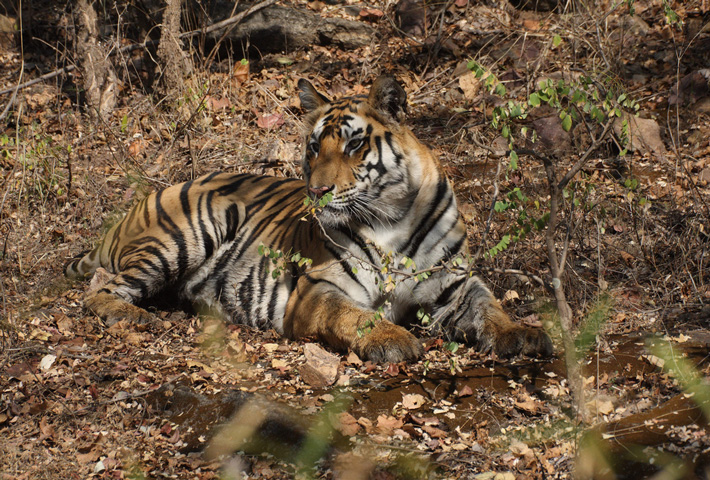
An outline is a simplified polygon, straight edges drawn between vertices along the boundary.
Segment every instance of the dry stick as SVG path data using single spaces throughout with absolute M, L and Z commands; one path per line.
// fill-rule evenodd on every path
M 264 0 L 241 13 L 205 28 L 182 33 L 179 37 L 180 39 L 189 38 L 197 35 L 210 33 L 216 30 L 238 23 L 248 16 L 256 12 L 272 5 L 279 0 Z M 76 65 L 69 65 L 48 73 L 30 81 L 0 91 L 0 96 L 17 90 L 18 91 L 35 84 L 61 75 L 72 71 L 76 69 Z M 110 53 L 112 55 L 119 53 L 125 53 L 140 49 L 144 49 L 150 46 L 157 44 L 158 40 L 151 40 L 123 47 Z

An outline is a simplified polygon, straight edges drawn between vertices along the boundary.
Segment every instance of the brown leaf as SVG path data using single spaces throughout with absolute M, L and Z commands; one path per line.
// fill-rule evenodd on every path
M 477 78 L 473 72 L 469 72 L 459 77 L 459 87 L 463 91 L 465 99 L 470 100 L 475 99 L 480 91 L 482 84 L 481 80 Z
M 458 395 L 458 397 L 465 397 L 473 395 L 473 392 L 470 386 L 466 385 L 464 385 L 464 387 L 459 390 Z
M 279 127 L 283 125 L 285 121 L 282 114 L 268 114 L 266 115 L 261 115 L 257 117 L 257 125 L 261 128 L 270 130 Z
M 216 111 L 227 109 L 232 105 L 229 99 L 225 97 L 222 97 L 218 99 L 214 97 L 208 95 L 205 99 L 205 104 L 209 110 Z
M 41 434 L 39 438 L 39 442 L 45 439 L 49 439 L 54 441 L 55 430 L 53 426 L 47 424 L 47 420 L 46 417 L 42 417 L 39 422 L 39 426 Z
M 421 407 L 425 403 L 426 399 L 422 395 L 418 394 L 407 394 L 403 396 L 402 404 L 404 408 L 410 410 L 417 409 Z
M 368 419 L 364 417 L 360 417 L 357 421 L 357 423 L 363 427 L 368 434 L 374 433 L 373 432 L 373 422 Z
M 245 83 L 249 78 L 249 62 L 237 62 L 232 71 L 232 75 L 235 80 L 239 83 Z
M 347 412 L 343 412 L 338 415 L 338 423 L 336 428 L 339 432 L 345 436 L 353 436 L 357 434 L 361 427 L 357 419 Z
M 370 20 L 372 21 L 377 20 L 383 16 L 384 14 L 382 10 L 375 8 L 364 7 L 360 11 L 360 17 L 366 20 Z
M 357 366 L 359 366 L 363 364 L 363 362 L 359 357 L 358 355 L 351 351 L 348 355 L 346 359 L 347 363 Z
M 426 425 L 422 425 L 422 429 L 433 438 L 444 438 L 448 435 L 447 434 L 446 432 L 438 428 L 432 426 Z
M 515 401 L 515 407 L 528 413 L 533 414 L 538 413 L 542 406 L 539 401 L 537 401 L 530 397 L 529 397 L 521 401 Z
M 439 425 L 440 423 L 439 419 L 436 417 L 426 417 L 415 415 L 411 415 L 411 419 L 415 424 L 420 425 Z
M 397 429 L 402 428 L 404 422 L 400 419 L 390 416 L 383 415 L 379 415 L 377 419 L 377 433 L 387 435 L 391 435 Z
M 399 375 L 400 371 L 400 370 L 397 364 L 393 363 L 389 363 L 387 367 L 383 373 L 385 375 L 394 376 L 392 377 Z
M 323 2 L 319 0 L 313 0 L 315 1 L 308 2 L 307 6 L 311 9 L 318 12 L 322 11 L 326 6 L 327 5 Z

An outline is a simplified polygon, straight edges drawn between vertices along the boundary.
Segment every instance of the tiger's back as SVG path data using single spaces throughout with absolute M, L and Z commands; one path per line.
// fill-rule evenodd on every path
M 173 290 L 188 301 L 222 311 L 235 321 L 259 328 L 275 327 L 279 331 L 287 299 L 293 288 L 294 272 L 290 270 L 275 278 L 271 273 L 269 259 L 256 253 L 260 244 L 286 252 L 310 252 L 319 233 L 302 220 L 306 213 L 303 180 L 243 174 L 214 173 L 149 195 L 132 208 L 122 221 L 112 227 L 98 246 L 87 255 L 68 264 L 64 272 L 71 277 L 85 277 L 100 267 L 119 275 L 97 293 L 114 295 L 133 305 L 166 290 Z M 97 307 L 113 322 L 108 307 Z

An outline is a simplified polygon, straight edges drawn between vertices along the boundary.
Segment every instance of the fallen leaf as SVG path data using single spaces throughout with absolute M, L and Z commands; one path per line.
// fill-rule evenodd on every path
M 240 84 L 244 83 L 248 80 L 249 76 L 249 62 L 244 60 L 236 63 L 232 70 L 232 77 Z
M 464 97 L 468 100 L 473 100 L 478 94 L 481 88 L 481 82 L 476 76 L 473 72 L 469 72 L 459 77 L 459 87 L 463 91 Z
M 448 434 L 443 430 L 436 427 L 431 426 L 427 425 L 422 425 L 422 427 L 421 427 L 430 437 L 435 438 L 445 438 Z
M 656 366 L 660 368 L 663 368 L 665 361 L 657 356 L 648 354 L 649 355 L 642 355 L 642 358 L 652 365 Z
M 362 365 L 363 361 L 361 360 L 357 354 L 351 351 L 346 358 L 346 362 L 353 365 L 358 366 Z
M 464 385 L 464 386 L 458 393 L 458 397 L 465 397 L 473 395 L 473 392 L 469 385 Z
M 384 12 L 379 9 L 366 7 L 361 9 L 359 14 L 362 19 L 374 21 L 384 16 Z
M 327 5 L 323 2 L 319 0 L 315 0 L 307 3 L 308 8 L 318 12 L 322 11 L 326 6 Z
M 279 344 L 275 343 L 266 343 L 262 345 L 262 348 L 268 353 L 272 353 L 276 351 L 279 347 Z
M 520 297 L 516 290 L 509 290 L 507 291 L 506 291 L 503 297 L 502 302 L 505 303 L 510 301 L 519 299 Z
M 537 400 L 533 398 L 528 395 L 524 395 L 521 399 L 515 401 L 515 407 L 530 414 L 537 414 L 542 408 L 542 404 Z
M 405 394 L 402 401 L 403 407 L 408 410 L 412 410 L 420 408 L 426 401 L 424 397 L 420 394 Z
M 39 368 L 44 371 L 46 371 L 50 369 L 56 360 L 56 355 L 53 355 L 49 354 L 44 356 L 41 360 L 39 364 Z
M 218 99 L 214 97 L 208 95 L 205 99 L 205 105 L 207 106 L 208 110 L 217 111 L 229 108 L 232 105 L 229 99 L 225 97 L 221 97 Z
M 400 419 L 390 416 L 383 415 L 379 415 L 377 419 L 377 426 L 376 431 L 381 434 L 388 435 L 392 435 L 395 430 L 400 428 L 403 426 L 404 422 Z
M 260 128 L 270 130 L 281 126 L 284 124 L 284 120 L 283 115 L 279 114 L 268 114 L 266 115 L 261 115 L 257 117 L 257 124 Z
M 373 432 L 373 422 L 368 419 L 364 417 L 360 417 L 357 421 L 358 424 L 363 427 L 368 434 L 374 433 Z

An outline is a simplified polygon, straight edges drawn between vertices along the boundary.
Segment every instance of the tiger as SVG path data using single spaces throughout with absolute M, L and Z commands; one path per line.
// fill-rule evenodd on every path
M 116 275 L 102 287 L 84 297 L 85 307 L 110 325 L 124 319 L 144 324 L 154 317 L 139 304 L 166 291 L 176 293 L 183 299 L 219 313 L 229 321 L 261 329 L 273 329 L 291 339 L 314 339 L 336 350 L 355 352 L 361 359 L 376 362 L 414 362 L 424 354 L 423 341 L 412 332 L 419 316 L 428 320 L 424 333 L 430 337 L 439 335 L 503 357 L 552 355 L 552 343 L 543 329 L 513 323 L 481 279 L 467 268 L 446 267 L 458 257 L 459 267 L 468 250 L 465 226 L 451 185 L 432 150 L 419 141 L 404 123 L 408 95 L 393 76 L 381 76 L 375 80 L 367 94 L 331 100 L 304 78 L 297 82 L 306 133 L 302 165 L 303 179 L 237 173 L 215 172 L 150 194 L 130 209 L 90 253 L 69 263 L 64 270 L 68 277 L 86 277 L 101 267 Z M 271 252 L 283 252 L 287 260 L 280 274 L 275 274 L 272 258 L 264 254 L 264 246 Z M 397 259 L 426 275 L 407 274 Z

